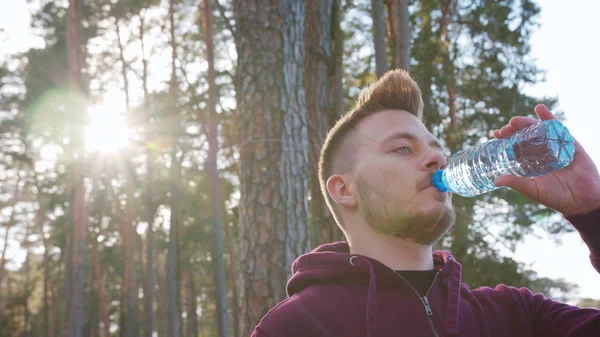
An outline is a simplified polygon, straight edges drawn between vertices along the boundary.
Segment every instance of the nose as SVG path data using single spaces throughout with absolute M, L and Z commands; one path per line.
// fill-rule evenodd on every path
M 447 163 L 447 159 L 445 154 L 441 150 L 434 148 L 428 148 L 428 152 L 425 156 L 423 163 L 424 169 L 428 171 L 436 171 L 445 167 Z

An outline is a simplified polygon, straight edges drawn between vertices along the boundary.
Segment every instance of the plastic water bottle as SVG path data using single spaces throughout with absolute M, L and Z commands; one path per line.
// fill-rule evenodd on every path
M 575 149 L 574 140 L 566 127 L 560 122 L 556 120 L 546 120 L 515 132 L 511 137 L 502 139 L 494 139 L 479 145 L 457 152 L 450 157 L 445 168 L 436 172 L 432 179 L 432 185 L 442 192 L 451 192 L 466 197 L 472 197 L 499 188 L 493 183 L 496 177 L 504 175 L 513 175 L 529 177 L 544 175 L 565 168 L 573 160 Z

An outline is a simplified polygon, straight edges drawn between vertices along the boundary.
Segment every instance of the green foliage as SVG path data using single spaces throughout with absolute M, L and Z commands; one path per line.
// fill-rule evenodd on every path
M 596 300 L 588 298 L 582 298 L 577 305 L 578 306 L 582 308 L 591 308 L 600 309 L 600 300 Z
M 175 184 L 180 195 L 177 215 L 180 220 L 180 269 L 190 273 L 196 286 L 196 302 L 202 313 L 198 319 L 201 336 L 216 336 L 213 253 L 210 181 L 204 168 L 207 149 L 206 130 L 208 92 L 204 32 L 199 0 L 176 1 L 177 93 L 175 114 L 170 109 L 170 47 L 166 2 L 155 0 L 89 0 L 82 7 L 82 36 L 86 51 L 84 97 L 71 97 L 67 84 L 66 1 L 29 1 L 40 5 L 32 18 L 32 30 L 44 38 L 45 46 L 16 55 L 0 67 L 0 218 L 4 223 L 6 211 L 20 210 L 10 242 L 19 242 L 18 252 L 31 247 L 28 270 L 20 260 L 13 263 L 21 268 L 7 273 L 13 286 L 28 279 L 27 288 L 21 284 L 2 305 L 0 337 L 23 332 L 23 306 L 28 305 L 30 335 L 42 335 L 43 310 L 48 310 L 56 320 L 49 323 L 52 331 L 60 332 L 65 320 L 66 282 L 73 228 L 68 202 L 72 177 L 66 175 L 75 155 L 71 147 L 83 145 L 67 139 L 71 131 L 87 122 L 86 105 L 98 103 L 109 90 L 124 90 L 123 68 L 127 74 L 132 107 L 124 112 L 133 134 L 130 145 L 117 154 L 85 153 L 88 247 L 85 292 L 85 333 L 102 319 L 93 271 L 92 240 L 97 240 L 104 298 L 111 323 L 120 328 L 127 313 L 123 312 L 123 283 L 125 276 L 125 243 L 133 246 L 132 260 L 141 290 L 148 271 L 155 271 L 155 331 L 165 336 L 167 322 L 166 260 L 169 228 L 171 184 Z M 543 80 L 543 73 L 529 56 L 531 32 L 536 28 L 540 9 L 533 1 L 454 1 L 428 0 L 410 2 L 412 37 L 412 73 L 424 91 L 426 125 L 453 152 L 491 138 L 491 131 L 505 124 L 513 115 L 532 114 L 534 105 L 541 102 L 552 108 L 558 102 L 555 97 L 529 97 L 523 87 Z M 454 197 L 457 224 L 437 248 L 450 250 L 463 265 L 463 281 L 474 287 L 503 283 L 530 288 L 559 300 L 572 300 L 576 286 L 565 281 L 542 278 L 510 256 L 516 244 L 538 227 L 553 235 L 572 230 L 559 216 L 512 191 L 503 189 L 474 198 Z M 226 247 L 226 263 L 235 265 L 239 249 L 238 140 L 236 88 L 243 84 L 234 82 L 236 56 L 233 36 L 237 33 L 230 1 L 213 1 L 214 32 L 220 140 L 219 161 L 231 255 Z M 345 44 L 344 75 L 345 106 L 349 109 L 360 90 L 375 79 L 373 51 L 370 30 L 370 0 L 342 1 Z M 148 266 L 145 255 L 149 213 L 154 213 L 154 263 Z M 43 307 L 43 266 L 49 266 L 50 308 Z M 169 179 L 172 147 L 181 166 L 177 182 Z M 22 173 L 20 207 L 11 207 L 19 169 Z M 115 28 L 117 21 L 123 35 L 124 66 L 120 57 Z M 123 225 L 131 222 L 135 230 L 130 242 L 124 242 Z M 143 93 L 144 60 L 147 66 L 148 94 Z M 229 286 L 232 291 L 239 276 L 228 271 Z M 144 55 L 141 51 L 140 22 L 144 22 Z M 73 99 L 79 99 L 78 109 L 67 109 Z M 142 303 L 140 298 L 140 323 L 145 330 Z M 591 300 L 582 300 L 581 306 L 599 306 Z M 191 300 L 184 290 L 181 303 Z M 47 262 L 43 258 L 44 246 L 48 251 Z M 0 243 L 6 231 L 0 229 Z M 171 127 L 175 118 L 178 130 Z M 6 293 L 6 282 L 0 289 Z
M 429 130 L 452 152 L 469 147 L 492 138 L 492 131 L 504 125 L 515 115 L 534 115 L 533 107 L 542 102 L 552 109 L 558 101 L 552 97 L 531 97 L 524 93 L 524 87 L 543 80 L 543 71 L 538 68 L 530 57 L 530 36 L 538 24 L 539 6 L 531 1 L 450 1 L 428 0 L 409 2 L 412 29 L 411 72 L 421 87 L 425 104 L 424 121 Z M 439 244 L 437 248 L 450 250 L 463 265 L 464 281 L 473 287 L 506 284 L 534 287 L 539 287 L 539 280 L 521 264 L 510 258 L 515 246 L 537 226 L 554 235 L 573 230 L 565 221 L 553 216 L 554 212 L 509 189 L 501 189 L 473 198 L 454 196 L 453 203 L 457 213 L 456 223 L 452 230 Z M 346 2 L 347 9 L 344 26 L 347 37 L 345 61 L 345 89 L 351 104 L 359 90 L 374 79 L 374 52 L 370 44 L 369 1 Z M 545 279 L 547 290 L 551 284 L 568 293 L 576 285 Z

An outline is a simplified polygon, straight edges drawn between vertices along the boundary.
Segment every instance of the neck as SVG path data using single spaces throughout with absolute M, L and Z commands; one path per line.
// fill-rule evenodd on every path
M 357 254 L 369 257 L 377 260 L 393 270 L 430 270 L 434 269 L 432 253 L 432 246 L 422 245 L 406 239 L 394 237 L 375 231 L 365 223 L 357 226 L 352 226 L 352 233 L 347 233 L 347 237 L 351 254 Z

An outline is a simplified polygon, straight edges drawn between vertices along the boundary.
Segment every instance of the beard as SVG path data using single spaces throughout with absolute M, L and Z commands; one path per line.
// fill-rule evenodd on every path
M 444 205 L 425 211 L 417 212 L 419 211 L 402 210 L 398 205 L 391 202 L 392 198 L 388 198 L 384 194 L 373 189 L 360 177 L 357 180 L 357 190 L 359 195 L 360 207 L 366 222 L 373 229 L 384 234 L 398 238 L 407 239 L 419 244 L 426 245 L 434 245 L 442 237 L 447 233 L 454 223 L 455 219 L 455 212 L 453 208 Z

